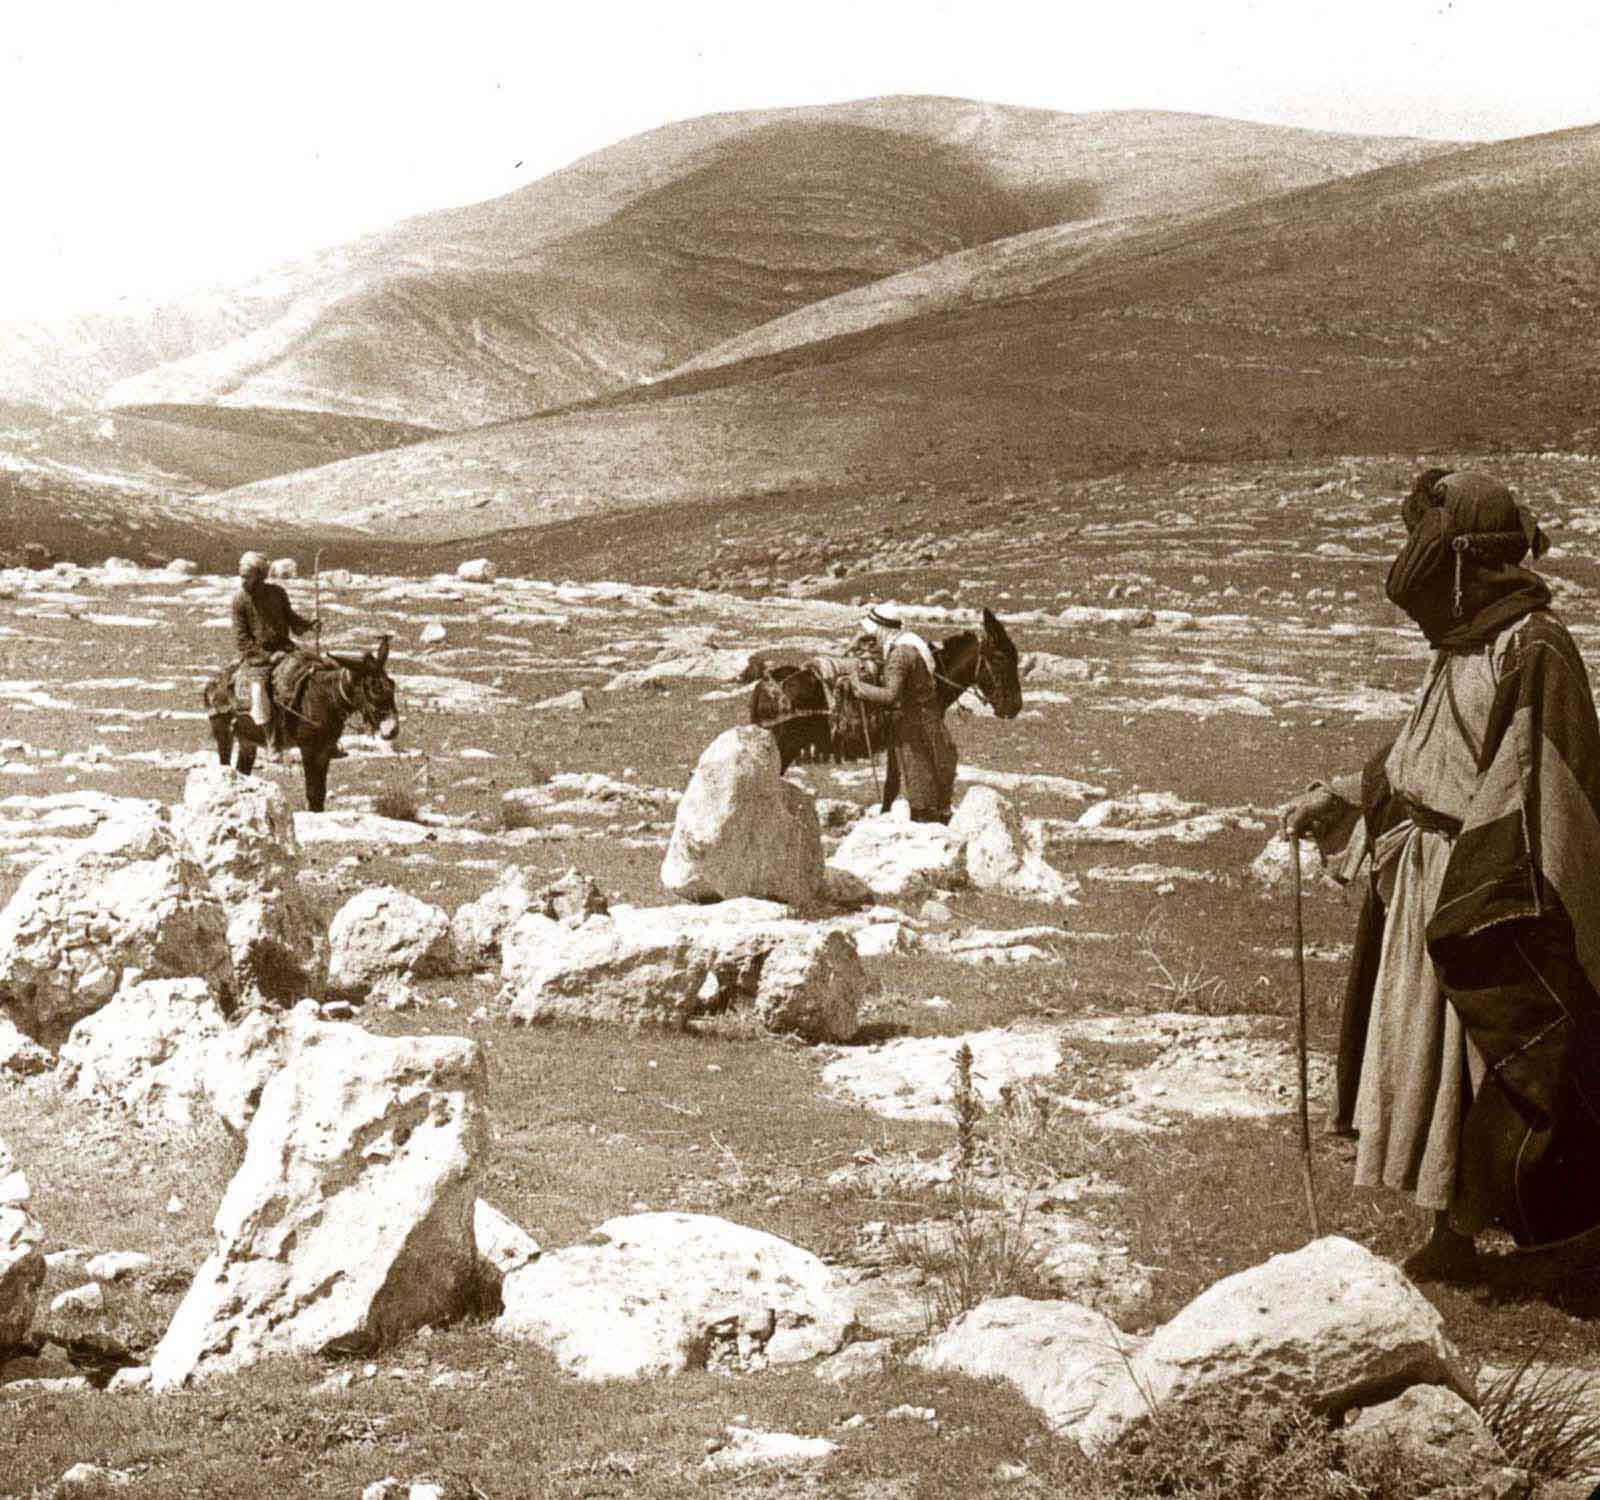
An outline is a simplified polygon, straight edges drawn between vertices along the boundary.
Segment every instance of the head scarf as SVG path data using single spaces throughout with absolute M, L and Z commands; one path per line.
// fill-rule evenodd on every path
M 1420 626 L 1435 649 L 1476 650 L 1528 612 L 1549 605 L 1551 594 L 1543 579 L 1517 564 L 1531 551 L 1536 558 L 1546 550 L 1547 539 L 1530 511 L 1517 503 L 1509 487 L 1491 476 L 1479 472 L 1430 469 L 1420 474 L 1402 508 L 1409 535 L 1387 578 L 1386 594 Z
M 248 578 L 254 575 L 264 575 L 268 569 L 268 561 L 262 553 L 252 550 L 244 553 L 240 558 L 238 571 L 241 578 Z

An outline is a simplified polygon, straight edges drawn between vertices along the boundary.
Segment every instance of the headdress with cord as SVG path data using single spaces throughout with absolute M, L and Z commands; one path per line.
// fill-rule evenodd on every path
M 253 550 L 244 552 L 239 561 L 239 575 L 244 576 L 258 572 L 265 573 L 268 568 L 268 562 L 264 554 Z
M 922 636 L 904 627 L 901 619 L 879 606 L 872 606 L 863 622 L 876 630 L 894 632 L 884 644 L 885 655 L 899 645 L 908 645 L 918 652 L 931 676 L 937 676 L 936 662 L 931 646 Z
M 1409 537 L 1387 576 L 1386 595 L 1418 623 L 1435 649 L 1476 650 L 1528 612 L 1550 604 L 1549 588 L 1537 575 L 1519 565 L 1530 552 L 1537 559 L 1549 545 L 1532 512 L 1517 503 L 1508 485 L 1482 472 L 1430 469 L 1419 475 L 1402 509 Z

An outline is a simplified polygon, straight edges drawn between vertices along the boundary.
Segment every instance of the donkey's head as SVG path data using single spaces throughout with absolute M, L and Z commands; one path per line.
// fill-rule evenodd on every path
M 370 731 L 386 741 L 394 741 L 400 729 L 394 682 L 385 669 L 391 638 L 384 634 L 377 648 L 360 654 L 332 652 L 328 656 L 341 667 L 341 692 L 354 712 L 359 715 Z

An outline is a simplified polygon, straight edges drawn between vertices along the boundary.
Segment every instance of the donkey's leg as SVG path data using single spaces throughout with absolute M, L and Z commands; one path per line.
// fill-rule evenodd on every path
M 324 811 L 329 757 L 326 749 L 313 750 L 302 744 L 301 749 L 308 810 L 317 813 Z
M 230 765 L 233 747 L 233 736 L 229 720 L 226 716 L 212 715 L 209 719 L 209 724 L 217 751 L 220 764 L 225 767 Z
M 247 775 L 252 774 L 257 754 L 257 746 L 247 739 L 240 737 L 237 742 L 237 753 L 236 768 L 240 774 Z

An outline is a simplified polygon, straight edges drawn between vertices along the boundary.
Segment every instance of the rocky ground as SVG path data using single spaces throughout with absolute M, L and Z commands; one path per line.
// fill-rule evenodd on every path
M 1027 518 L 996 497 L 957 544 L 932 525 L 832 531 L 800 518 L 735 524 L 666 578 L 633 536 L 617 549 L 627 581 L 526 576 L 504 555 L 492 581 L 323 570 L 326 645 L 358 648 L 388 633 L 403 725 L 397 747 L 352 734 L 323 815 L 296 812 L 294 887 L 318 930 L 360 893 L 391 886 L 449 920 L 521 871 L 529 892 L 576 868 L 607 901 L 616 944 L 646 931 L 698 970 L 830 926 L 859 954 L 849 1030 L 780 1039 L 739 1005 L 686 1004 L 683 1027 L 541 1024 L 559 984 L 511 964 L 415 960 L 402 982 L 319 987 L 302 1025 L 359 1025 L 400 1045 L 457 1037 L 487 1056 L 476 1192 L 571 1275 L 595 1227 L 687 1214 L 777 1237 L 828 1273 L 826 1309 L 804 1314 L 862 1364 L 843 1386 L 765 1357 L 775 1331 L 730 1324 L 706 1370 L 572 1393 L 584 1334 L 474 1321 L 403 1336 L 370 1359 L 269 1363 L 166 1403 L 97 1389 L 147 1365 L 213 1244 L 212 1219 L 240 1156 L 229 1135 L 127 1103 L 18 1039 L 0 1081 L 0 1124 L 47 1267 L 27 1350 L 1 1370 L 0 1495 L 41 1494 L 80 1459 L 118 1471 L 128 1494 L 242 1493 L 240 1460 L 305 1494 L 354 1495 L 385 1477 L 513 1494 L 677 1493 L 732 1483 L 736 1456 L 784 1432 L 832 1445 L 782 1453 L 740 1492 L 872 1495 L 1037 1490 L 1070 1482 L 1037 1401 L 980 1381 L 982 1358 L 904 1361 L 938 1322 L 963 1235 L 1018 1223 L 1025 1246 L 1003 1291 L 1084 1307 L 1141 1341 L 1218 1280 L 1306 1242 L 1294 1143 L 1291 919 L 1272 809 L 1311 777 L 1356 766 L 1401 714 L 1425 655 L 1380 596 L 1398 530 L 1391 461 L 1095 481 Z M 951 714 L 962 763 L 957 800 L 987 788 L 1060 881 L 1047 900 L 968 881 L 959 847 L 878 895 L 726 916 L 670 915 L 659 875 L 690 775 L 710 742 L 747 718 L 751 658 L 797 659 L 849 637 L 855 597 L 892 597 L 931 636 L 966 627 L 992 606 L 1022 652 L 1023 714 L 1001 722 L 974 700 Z M 36 868 L 133 812 L 183 803 L 191 772 L 212 760 L 198 689 L 227 651 L 228 580 L 178 562 L 0 572 L 0 903 Z M 1464 1363 L 1598 1365 L 1585 1301 L 1428 1291 Z M 1585 459 L 1516 459 L 1522 491 L 1556 525 L 1551 574 L 1581 647 L 1596 638 L 1591 565 L 1600 493 Z M 1325 1115 L 1339 980 L 1353 911 L 1316 879 L 1307 894 L 1316 1120 Z M 1417 1227 L 1392 1197 L 1351 1190 L 1345 1151 L 1318 1136 L 1323 1229 L 1386 1257 L 1406 1249 Z M 872 830 L 873 772 L 857 765 L 796 767 L 789 779 L 817 796 L 823 854 L 839 866 Z M 982 1149 L 963 1156 L 952 1101 L 960 1046 L 972 1054 Z M 488 1437 L 509 1404 L 528 1413 L 529 1432 Z M 297 767 L 262 769 L 302 809 Z

